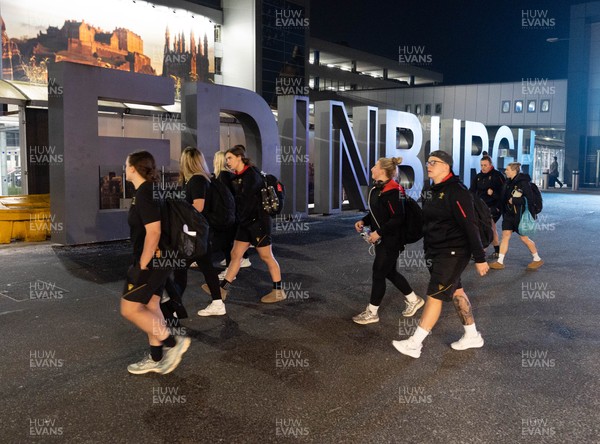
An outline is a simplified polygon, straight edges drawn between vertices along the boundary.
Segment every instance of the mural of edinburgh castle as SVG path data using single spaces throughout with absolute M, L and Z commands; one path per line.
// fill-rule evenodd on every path
M 191 30 L 188 44 L 183 31 L 174 36 L 172 43 L 168 27 L 166 28 L 161 74 L 157 73 L 149 56 L 144 53 L 144 42 L 140 36 L 128 29 L 116 28 L 111 32 L 106 32 L 84 21 L 66 20 L 62 27 L 48 26 L 45 32 L 40 31 L 34 38 L 12 38 L 7 33 L 4 21 L 0 17 L 2 28 L 2 78 L 6 80 L 16 80 L 47 84 L 47 65 L 61 61 L 66 61 L 108 68 L 153 75 L 172 76 L 177 83 L 187 80 L 214 81 L 214 73 L 210 73 L 208 36 L 204 33 L 203 42 L 196 44 L 194 34 Z

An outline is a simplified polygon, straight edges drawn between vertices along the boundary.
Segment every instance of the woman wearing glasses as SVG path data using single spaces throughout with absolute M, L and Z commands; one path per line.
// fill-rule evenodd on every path
M 400 353 L 416 358 L 420 357 L 423 341 L 429 334 L 439 319 L 444 301 L 448 302 L 452 301 L 466 332 L 461 339 L 451 344 L 452 349 L 463 350 L 482 347 L 484 343 L 483 338 L 476 328 L 470 302 L 461 284 L 461 275 L 473 255 L 478 273 L 482 276 L 489 270 L 476 225 L 472 197 L 468 190 L 452 172 L 452 156 L 444 151 L 434 151 L 429 156 L 427 164 L 428 177 L 434 182 L 431 188 L 423 197 L 424 232 L 424 250 L 429 263 L 430 280 L 427 290 L 428 297 L 416 332 L 407 340 L 393 341 L 393 345 Z

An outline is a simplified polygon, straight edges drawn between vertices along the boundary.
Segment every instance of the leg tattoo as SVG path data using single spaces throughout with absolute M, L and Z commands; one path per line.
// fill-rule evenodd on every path
M 459 317 L 463 325 L 472 325 L 474 322 L 474 318 L 473 316 L 470 302 L 466 294 L 455 294 L 453 297 L 454 306 Z

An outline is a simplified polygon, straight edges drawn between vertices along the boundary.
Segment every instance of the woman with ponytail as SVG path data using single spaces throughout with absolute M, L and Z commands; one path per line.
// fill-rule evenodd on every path
M 424 304 L 424 300 L 415 294 L 408 282 L 396 269 L 396 265 L 400 252 L 404 250 L 402 231 L 405 218 L 401 199 L 406 195 L 403 188 L 395 179 L 398 173 L 398 165 L 402 163 L 402 158 L 380 158 L 371 170 L 374 185 L 369 192 L 368 204 L 370 212 L 355 224 L 356 231 L 360 233 L 364 231 L 365 226 L 369 226 L 371 231 L 368 239 L 370 243 L 375 244 L 375 258 L 372 270 L 372 285 L 370 303 L 365 311 L 353 317 L 353 321 L 359 324 L 366 324 L 378 322 L 379 318 L 377 312 L 385 293 L 386 287 L 386 279 L 390 280 L 402 293 L 406 299 L 406 308 L 403 312 L 404 316 L 409 317 L 414 315 Z

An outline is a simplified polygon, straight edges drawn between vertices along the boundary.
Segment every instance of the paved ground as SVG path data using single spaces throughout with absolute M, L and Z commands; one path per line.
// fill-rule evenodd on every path
M 306 442 L 325 443 L 600 443 L 599 378 L 600 368 L 598 266 L 600 197 L 591 195 L 557 192 L 546 193 L 537 244 L 545 265 L 536 272 L 524 271 L 530 257 L 521 243 L 513 237 L 505 269 L 480 279 L 471 266 L 462 279 L 473 303 L 477 324 L 487 342 L 483 349 L 458 352 L 448 346 L 462 335 L 462 328 L 451 306 L 446 306 L 439 324 L 425 343 L 420 360 L 397 354 L 390 341 L 410 335 L 418 320 L 401 318 L 402 300 L 391 287 L 382 305 L 379 324 L 355 325 L 350 319 L 367 305 L 372 260 L 362 239 L 352 231 L 355 212 L 333 217 L 310 217 L 307 222 L 279 225 L 275 250 L 294 298 L 276 305 L 259 304 L 259 297 L 270 289 L 266 267 L 252 254 L 253 268 L 242 270 L 227 302 L 227 316 L 201 319 L 194 313 L 209 302 L 198 286 L 204 281 L 199 272 L 191 272 L 186 304 L 192 316 L 183 322 L 183 328 L 194 340 L 180 367 L 170 375 L 129 376 L 125 367 L 147 351 L 144 336 L 118 316 L 119 295 L 130 249 L 128 242 L 72 248 L 20 243 L 0 248 L 0 316 L 1 346 L 0 442 L 137 443 L 153 442 L 210 443 Z M 418 243 L 401 256 L 400 265 L 419 294 L 425 290 L 428 275 Z

